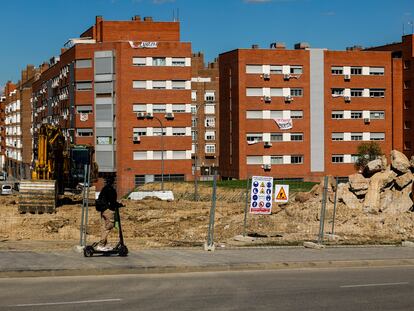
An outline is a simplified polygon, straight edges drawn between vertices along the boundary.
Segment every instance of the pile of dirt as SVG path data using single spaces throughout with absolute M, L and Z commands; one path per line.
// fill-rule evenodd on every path
M 145 248 L 201 246 L 205 242 L 208 229 L 212 188 L 203 185 L 199 185 L 200 202 L 192 202 L 194 186 L 188 183 L 166 183 L 165 189 L 173 189 L 175 200 L 171 202 L 149 199 L 141 201 L 121 200 L 125 207 L 121 209 L 121 213 L 124 235 L 129 247 L 133 249 Z M 247 233 L 255 238 L 252 243 L 256 245 L 295 245 L 307 240 L 315 240 L 319 231 L 319 225 L 322 193 L 321 186 L 317 185 L 310 193 L 301 193 L 291 194 L 289 203 L 282 205 L 275 204 L 271 215 L 247 215 Z M 40 241 L 38 240 L 78 244 L 80 233 L 81 204 L 69 204 L 58 207 L 56 214 L 19 214 L 17 206 L 17 197 L 13 196 L 0 197 L 0 241 Z M 374 214 L 338 202 L 336 212 L 334 241 L 329 241 L 337 244 L 398 243 L 402 240 L 414 240 L 414 213 L 409 212 L 389 214 L 380 213 Z M 216 243 L 225 247 L 246 245 L 233 237 L 243 233 L 244 227 L 245 190 L 218 188 L 214 235 Z M 100 229 L 99 213 L 92 206 L 89 213 L 88 241 L 99 241 Z M 334 193 L 330 191 L 326 208 L 325 232 L 331 231 L 333 209 Z M 152 185 L 145 185 L 145 190 L 158 190 L 159 184 Z M 116 241 L 117 235 L 113 232 L 111 240 Z M 0 242 L 0 248 L 5 244 Z

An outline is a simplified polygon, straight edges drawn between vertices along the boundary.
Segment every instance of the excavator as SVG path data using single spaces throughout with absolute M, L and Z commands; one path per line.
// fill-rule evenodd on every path
M 47 124 L 42 124 L 39 129 L 38 140 L 38 146 L 34 153 L 36 159 L 33 164 L 31 180 L 21 180 L 19 188 L 19 213 L 25 213 L 27 212 L 40 214 L 45 212 L 50 213 L 55 212 L 58 198 L 64 195 L 66 190 L 75 193 L 79 191 L 79 184 L 85 182 L 85 165 L 90 165 L 90 173 L 89 184 L 97 180 L 98 171 L 96 163 L 93 161 L 94 147 L 89 145 L 69 145 L 60 127 Z

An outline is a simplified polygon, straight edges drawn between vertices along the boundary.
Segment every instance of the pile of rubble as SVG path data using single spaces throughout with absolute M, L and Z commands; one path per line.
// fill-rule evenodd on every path
M 381 213 L 399 213 L 412 211 L 413 207 L 412 194 L 414 163 L 414 156 L 410 160 L 401 152 L 394 150 L 391 153 L 391 163 L 387 166 L 387 160 L 385 156 L 368 163 L 363 172 L 350 175 L 348 183 L 338 185 L 338 200 L 351 208 L 360 209 L 366 212 L 374 214 Z

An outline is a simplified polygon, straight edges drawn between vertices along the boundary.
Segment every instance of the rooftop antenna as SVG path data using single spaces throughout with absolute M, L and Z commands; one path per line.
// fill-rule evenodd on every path
M 409 21 L 408 24 L 409 25 L 411 25 L 411 34 L 413 34 L 414 32 L 414 22 L 413 21 Z
M 179 21 L 179 8 L 177 8 L 177 21 Z

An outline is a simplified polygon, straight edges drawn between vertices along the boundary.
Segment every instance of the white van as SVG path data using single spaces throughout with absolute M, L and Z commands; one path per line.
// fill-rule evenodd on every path
M 11 195 L 12 193 L 12 186 L 7 184 L 5 184 L 1 186 L 1 195 Z

